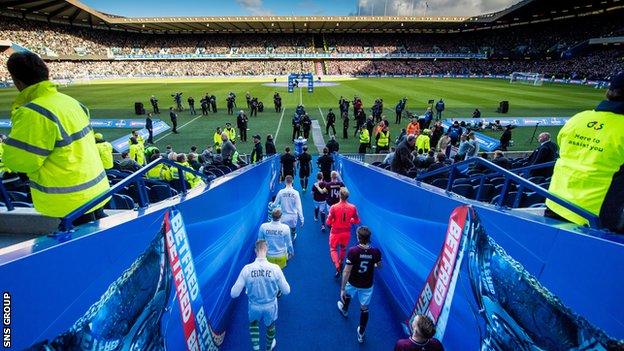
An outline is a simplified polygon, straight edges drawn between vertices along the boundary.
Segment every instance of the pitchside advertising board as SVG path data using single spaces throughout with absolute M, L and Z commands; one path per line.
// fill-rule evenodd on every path
M 112 141 L 111 142 L 113 148 L 118 152 L 123 152 L 129 150 L 129 140 L 132 135 L 128 134 Z M 153 135 L 155 136 L 165 132 L 171 128 L 164 121 L 160 121 L 160 120 L 153 123 Z M 149 136 L 149 132 L 145 129 L 137 130 L 138 134 L 145 140 L 147 140 Z
M 563 126 L 571 117 L 488 117 L 486 118 L 454 118 L 446 119 L 443 121 L 450 124 L 456 121 L 470 123 L 496 123 L 498 120 L 502 126 L 511 125 L 522 127 L 532 127 L 537 125 L 544 126 Z
M 145 119 L 91 119 L 90 126 L 94 129 L 135 129 L 146 141 L 150 133 L 145 128 Z M 113 148 L 118 152 L 123 152 L 129 150 L 129 139 L 132 134 L 128 134 L 112 141 L 111 142 Z M 170 126 L 165 122 L 161 120 L 153 120 L 153 135 L 156 136 L 165 132 L 170 129 Z M 0 119 L 0 128 L 11 128 L 12 124 L 10 119 Z
M 90 119 L 90 127 L 99 129 L 132 128 L 130 129 L 145 128 L 145 119 Z M 12 124 L 10 119 L 0 119 L 0 128 L 10 128 Z M 161 120 L 154 120 L 154 124 L 155 123 Z

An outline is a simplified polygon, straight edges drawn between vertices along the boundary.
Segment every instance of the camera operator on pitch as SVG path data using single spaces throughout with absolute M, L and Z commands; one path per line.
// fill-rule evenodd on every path
M 183 111 L 182 102 L 182 97 L 183 93 L 181 92 L 177 92 L 171 95 L 173 98 L 176 105 L 178 111 Z

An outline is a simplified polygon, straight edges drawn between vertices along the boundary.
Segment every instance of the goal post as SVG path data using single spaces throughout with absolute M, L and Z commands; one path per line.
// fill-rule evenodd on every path
M 301 73 L 299 74 L 293 73 L 288 76 L 288 93 L 294 93 L 294 88 L 298 87 L 302 80 L 307 80 L 307 89 L 309 93 L 312 93 L 314 88 L 314 76 L 310 73 Z
M 510 83 L 514 83 L 527 84 L 537 86 L 543 85 L 544 75 L 540 73 L 528 72 L 513 72 L 510 76 Z

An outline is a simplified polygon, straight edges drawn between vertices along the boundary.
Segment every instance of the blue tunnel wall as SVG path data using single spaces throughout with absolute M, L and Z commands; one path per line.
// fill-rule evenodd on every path
M 624 339 L 624 304 L 620 303 L 624 292 L 624 283 L 619 279 L 624 269 L 624 245 L 594 237 L 575 230 L 569 225 L 555 225 L 542 217 L 497 209 L 490 205 L 455 198 L 441 190 L 385 171 L 340 157 L 341 174 L 351 193 L 350 200 L 357 205 L 362 216 L 373 231 L 374 244 L 379 246 L 384 254 L 386 267 L 378 272 L 394 298 L 394 302 L 407 320 L 412 312 L 419 294 L 444 242 L 449 215 L 457 207 L 467 202 L 473 205 L 487 234 L 565 305 L 615 339 Z M 481 339 L 485 334 L 485 327 L 475 302 L 468 277 L 467 267 L 463 265 L 459 277 L 444 338 L 445 347 L 451 350 L 477 350 Z
M 40 238 L 12 247 L 0 256 L 0 275 L 2 279 L 2 290 L 10 292 L 12 300 L 12 346 L 20 350 L 47 339 L 51 340 L 68 330 L 106 291 L 108 287 L 126 271 L 160 234 L 165 212 L 174 205 L 183 215 L 206 313 L 211 327 L 216 334 L 224 331 L 228 320 L 226 313 L 231 302 L 229 290 L 241 268 L 251 257 L 256 228 L 266 217 L 266 205 L 271 191 L 274 161 L 270 160 L 261 164 L 217 179 L 206 192 L 192 191 L 185 200 L 174 200 L 153 206 L 143 215 L 115 216 L 102 220 L 100 224 L 81 227 L 69 242 L 59 243 L 51 238 Z M 181 329 L 179 305 L 170 300 L 163 316 L 162 331 L 169 349 L 177 349 L 184 344 Z M 142 286 L 134 286 L 124 299 L 131 300 L 135 297 L 132 291 L 140 291 Z M 129 308 L 120 300 L 116 307 L 122 310 Z M 126 323 L 121 316 L 119 323 Z

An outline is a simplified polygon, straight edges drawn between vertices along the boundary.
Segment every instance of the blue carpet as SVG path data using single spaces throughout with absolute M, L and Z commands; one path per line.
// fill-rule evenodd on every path
M 305 221 L 305 226 L 298 229 L 298 238 L 295 244 L 295 255 L 283 272 L 291 286 L 291 294 L 280 299 L 279 304 L 279 317 L 277 323 L 277 350 L 339 350 L 343 351 L 356 350 L 392 350 L 397 339 L 403 336 L 400 326 L 401 318 L 393 313 L 382 282 L 377 280 L 370 308 L 370 318 L 367 329 L 365 343 L 359 344 L 357 340 L 356 329 L 359 322 L 359 304 L 356 300 L 351 304 L 348 319 L 341 316 L 336 307 L 339 294 L 339 282 L 333 278 L 334 270 L 329 254 L 328 233 L 320 232 L 320 223 L 313 220 L 313 204 L 311 192 L 301 193 L 298 177 L 295 177 L 296 187 L 300 192 L 302 198 Z M 247 299 L 244 294 L 237 299 L 231 311 L 231 319 L 222 350 L 251 350 L 251 343 L 249 337 L 247 313 Z M 264 330 L 261 329 L 261 350 L 264 350 Z M 355 237 L 352 232 L 352 244 L 355 244 Z M 311 178 L 310 185 L 314 183 Z

